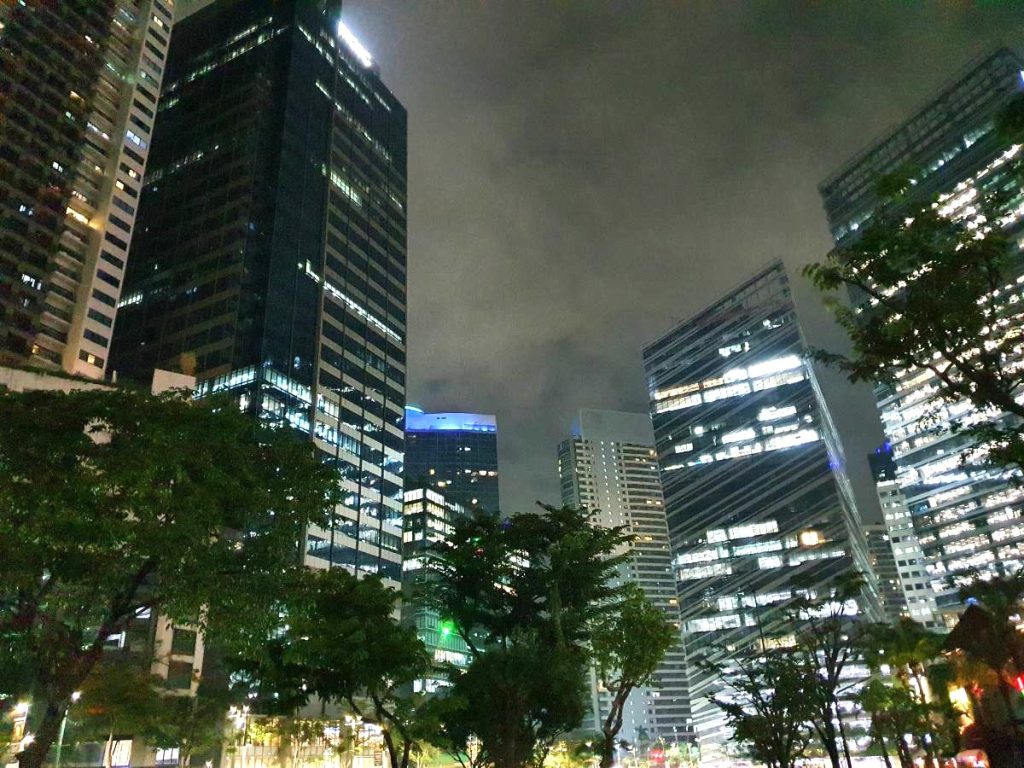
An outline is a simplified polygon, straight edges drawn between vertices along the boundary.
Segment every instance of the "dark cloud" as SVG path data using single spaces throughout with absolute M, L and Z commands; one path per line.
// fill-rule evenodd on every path
M 736 2 L 464 0 L 345 0 L 345 18 L 378 59 L 385 79 L 410 113 L 409 255 L 410 305 L 409 396 L 427 407 L 498 413 L 504 507 L 522 510 L 536 498 L 556 500 L 555 450 L 578 407 L 646 410 L 640 347 L 775 257 L 795 268 L 826 253 L 830 243 L 816 186 L 834 168 L 917 106 L 975 56 L 1024 40 L 1023 7 L 1013 3 Z M 825 383 L 845 438 L 848 461 L 864 490 L 863 454 L 880 439 L 870 395 L 828 376 Z M 800 289 L 801 309 L 811 342 L 831 345 L 841 341 L 809 291 Z

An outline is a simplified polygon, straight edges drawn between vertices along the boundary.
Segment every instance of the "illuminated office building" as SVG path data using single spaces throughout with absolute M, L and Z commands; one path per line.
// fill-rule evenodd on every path
M 950 622 L 959 605 L 956 587 L 976 570 L 988 574 L 1013 572 L 1024 566 L 1024 488 L 1014 482 L 1015 472 L 985 466 L 982 459 L 970 456 L 974 441 L 949 427 L 958 420 L 964 426 L 1009 418 L 997 413 L 981 413 L 967 401 L 947 402 L 936 397 L 937 381 L 928 370 L 899 370 L 893 386 L 879 385 L 875 392 L 886 437 L 896 463 L 895 477 L 878 486 L 893 506 L 886 514 L 896 550 L 907 548 L 892 527 L 894 521 L 911 529 L 916 539 L 905 553 L 897 551 L 897 564 L 914 572 L 908 583 L 924 585 L 937 596 L 938 608 Z M 874 186 L 880 175 L 911 167 L 916 192 L 922 202 L 938 197 L 943 214 L 950 216 L 972 215 L 971 201 L 981 192 L 1006 185 L 1006 164 L 1018 156 L 1023 147 L 1004 143 L 994 129 L 994 119 L 1010 100 L 1024 92 L 1024 60 L 1005 48 L 988 56 L 958 76 L 910 118 L 846 163 L 819 187 L 836 245 L 844 246 L 854 242 L 876 204 Z M 1010 307 L 1024 298 L 1024 264 L 1019 264 L 1010 278 L 991 298 L 1010 326 L 1019 326 L 1022 316 Z M 1002 222 L 1012 238 L 1021 243 L 1022 219 L 1019 207 Z M 927 620 L 928 606 L 918 604 L 921 618 Z
M 468 509 L 479 508 L 495 514 L 500 511 L 496 416 L 487 414 L 457 413 L 426 413 L 413 405 L 406 408 L 405 434 L 406 438 L 405 469 L 405 488 L 430 487 L 442 491 L 445 497 L 462 505 Z
M 155 367 L 196 372 L 199 396 L 228 392 L 256 416 L 289 424 L 309 437 L 340 476 L 346 494 L 329 527 L 309 531 L 306 561 L 312 567 L 342 566 L 358 573 L 379 574 L 396 586 L 400 580 L 406 336 L 406 112 L 382 82 L 369 52 L 340 21 L 340 0 L 218 0 L 179 21 L 171 44 L 158 118 L 109 368 L 132 379 L 145 379 Z
M 95 0 L 91 2 L 0 2 L 0 363 L 24 364 L 102 379 L 139 202 L 173 19 L 173 0 Z
M 661 486 L 649 414 L 583 409 L 572 426 L 572 436 L 559 444 L 558 457 L 562 504 L 590 510 L 593 522 L 606 527 L 624 526 L 636 539 L 629 545 L 631 557 L 621 568 L 617 579 L 637 583 L 652 603 L 664 610 L 670 620 L 678 626 L 679 614 Z M 621 737 L 633 744 L 640 728 L 644 728 L 651 739 L 677 740 L 689 737 L 690 730 L 684 650 L 681 644 L 668 652 L 651 686 L 633 691 L 624 710 Z M 583 731 L 597 730 L 610 709 L 611 696 L 591 677 L 591 707 Z
M 694 663 L 695 654 L 723 662 L 733 655 L 792 643 L 793 639 L 777 626 L 783 604 L 797 592 L 817 596 L 835 577 L 857 570 L 870 576 L 859 610 L 879 617 L 876 587 L 870 571 L 867 546 L 834 429 L 808 363 L 786 271 L 778 261 L 645 348 L 644 357 L 681 614 L 683 636 L 688 655 L 689 697 L 695 726 L 701 745 L 722 744 L 730 735 L 721 711 L 707 697 L 723 690 L 722 680 Z
M 427 561 L 431 554 L 431 547 L 451 533 L 455 522 L 469 513 L 466 507 L 452 501 L 440 490 L 428 487 L 405 490 L 403 517 L 403 571 L 402 582 L 404 601 L 402 611 L 402 623 L 414 628 L 418 637 L 425 645 L 433 663 L 430 673 L 427 677 L 413 682 L 413 691 L 431 693 L 448 685 L 449 671 L 452 667 L 466 667 L 469 659 L 468 648 L 451 621 L 446 619 L 417 600 L 417 593 L 429 588 L 430 575 L 427 570 Z

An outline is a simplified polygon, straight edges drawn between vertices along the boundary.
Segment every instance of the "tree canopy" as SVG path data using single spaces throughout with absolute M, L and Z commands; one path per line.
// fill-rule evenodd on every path
M 447 539 L 438 543 L 428 566 L 433 576 L 425 601 L 443 620 L 452 622 L 469 649 L 470 663 L 466 670 L 454 675 L 443 718 L 444 729 L 454 749 L 465 752 L 473 736 L 479 740 L 482 759 L 500 768 L 514 768 L 541 761 L 556 736 L 579 726 L 585 711 L 585 679 L 589 655 L 590 632 L 599 615 L 613 607 L 619 595 L 613 580 L 629 539 L 621 528 L 608 529 L 592 524 L 584 510 L 543 506 L 541 513 L 521 514 L 505 521 L 482 513 L 457 522 Z
M 680 631 L 678 625 L 670 620 L 664 611 L 651 603 L 636 583 L 628 581 L 615 608 L 597 617 L 594 623 L 590 643 L 594 667 L 599 681 L 612 694 L 612 702 L 606 717 L 600 725 L 602 733 L 601 766 L 607 768 L 612 765 L 614 756 L 614 742 L 622 726 L 624 707 L 633 689 L 651 683 L 667 651 L 680 642 Z
M 295 439 L 287 430 L 269 430 L 226 402 L 191 402 L 182 394 L 153 395 L 126 389 L 119 390 L 0 392 L 0 639 L 25 689 L 4 692 L 16 695 L 32 692 L 35 741 L 19 756 L 23 767 L 40 766 L 56 736 L 70 698 L 106 653 L 109 640 L 146 612 L 200 628 L 211 638 L 225 638 L 261 623 L 272 625 L 279 586 L 301 567 L 300 545 L 306 525 L 322 522 L 339 495 L 334 473 L 315 458 L 313 445 Z

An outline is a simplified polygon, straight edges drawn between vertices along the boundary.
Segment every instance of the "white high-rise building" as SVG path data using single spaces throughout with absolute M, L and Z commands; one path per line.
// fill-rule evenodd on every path
M 8 222 L 0 240 L 0 360 L 17 364 L 28 363 L 92 378 L 103 376 L 147 159 L 173 21 L 173 0 L 99 0 L 89 3 L 0 3 L 0 83 L 7 82 L 0 104 L 0 219 Z
M 573 424 L 572 436 L 559 445 L 559 468 L 562 504 L 589 509 L 595 522 L 606 527 L 625 526 L 635 538 L 630 546 L 632 555 L 619 572 L 620 580 L 637 582 L 651 602 L 663 609 L 678 627 L 679 615 L 662 491 L 649 415 L 584 409 Z M 650 738 L 673 742 L 688 739 L 690 727 L 686 690 L 684 650 L 681 644 L 670 650 L 657 674 L 654 686 L 632 692 L 624 711 L 621 738 L 632 743 L 645 733 Z M 591 713 L 584 727 L 593 731 L 608 711 L 610 697 L 595 678 L 592 682 Z

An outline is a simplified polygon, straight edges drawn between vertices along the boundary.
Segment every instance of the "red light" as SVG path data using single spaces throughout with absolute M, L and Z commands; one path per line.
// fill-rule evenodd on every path
M 1013 680 L 1013 686 L 1020 692 L 1024 695 L 1024 674 L 1018 674 Z

